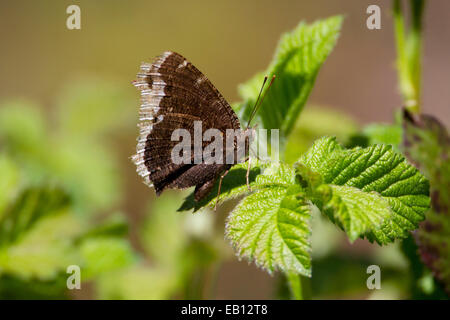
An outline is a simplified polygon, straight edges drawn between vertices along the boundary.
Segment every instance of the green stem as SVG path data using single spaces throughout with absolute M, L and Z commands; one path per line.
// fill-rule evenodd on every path
M 286 273 L 286 277 L 288 282 L 291 293 L 294 300 L 303 300 L 303 296 L 301 278 L 298 274 L 292 273 Z
M 400 89 L 404 102 L 405 107 L 411 112 L 416 113 L 420 113 L 421 72 L 422 50 L 422 19 L 424 8 L 424 0 L 410 0 L 411 4 L 411 25 L 407 32 L 405 26 L 405 21 L 400 0 L 394 0 L 393 7 L 395 35 L 397 51 L 397 65 Z

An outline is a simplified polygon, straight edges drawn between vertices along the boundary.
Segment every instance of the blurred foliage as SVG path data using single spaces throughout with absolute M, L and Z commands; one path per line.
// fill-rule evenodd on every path
M 422 71 L 421 67 L 422 61 L 422 36 L 423 14 L 425 7 L 425 0 L 410 0 L 409 2 L 411 15 L 409 28 L 407 28 L 405 16 L 402 10 L 402 4 L 400 0 L 393 0 L 393 12 L 397 53 L 397 65 L 399 81 L 399 87 L 405 103 L 405 107 L 412 112 L 419 113 L 420 111 L 421 77 Z
M 431 208 L 427 213 L 427 218 L 420 226 L 414 235 L 416 244 L 410 239 L 404 242 L 403 250 L 409 257 L 414 276 L 412 290 L 414 298 L 442 298 L 446 297 L 436 280 L 440 282 L 450 295 L 450 199 L 449 195 L 450 183 L 450 140 L 447 129 L 439 120 L 429 115 L 421 114 L 422 50 L 422 30 L 425 5 L 425 0 L 410 0 L 408 4 L 410 13 L 409 26 L 407 27 L 404 11 L 400 0 L 393 0 L 393 9 L 395 36 L 397 47 L 397 67 L 400 91 L 403 98 L 403 111 L 400 118 L 397 113 L 397 124 L 401 124 L 403 131 L 400 147 L 410 161 L 425 174 L 431 184 Z M 422 265 L 419 261 L 419 253 L 422 261 L 426 266 Z
M 160 200 L 150 206 L 149 212 L 138 233 L 144 252 L 140 252 L 140 258 L 126 267 L 121 269 L 99 275 L 97 279 L 97 291 L 100 299 L 166 299 L 176 297 L 190 299 L 196 299 L 204 297 L 209 286 L 213 286 L 213 283 L 198 282 L 198 278 L 205 280 L 204 275 L 215 269 L 214 265 L 220 262 L 227 254 L 225 243 L 213 229 L 213 217 L 205 212 L 190 216 L 182 215 L 176 211 L 177 204 L 180 199 L 179 195 L 167 193 L 163 195 Z M 104 254 L 108 250 L 98 250 L 98 254 Z M 105 266 L 112 265 L 105 260 Z M 122 257 L 128 257 L 122 253 Z
M 56 119 L 60 137 L 79 140 L 98 140 L 97 143 L 103 142 L 106 135 L 118 136 L 117 132 L 122 132 L 134 126 L 136 118 L 134 113 L 130 111 L 130 106 L 133 106 L 135 101 L 133 92 L 131 86 L 128 88 L 116 82 L 100 80 L 92 77 L 87 77 L 75 81 L 69 85 L 64 87 L 57 99 L 56 108 Z
M 39 184 L 49 181 L 56 181 L 70 193 L 74 201 L 74 205 L 78 212 L 87 214 L 107 209 L 120 203 L 121 197 L 121 186 L 118 165 L 111 148 L 103 143 L 92 138 L 83 138 L 65 131 L 65 126 L 58 130 L 45 121 L 39 107 L 20 100 L 4 102 L 0 107 L 0 144 L 3 152 L 7 152 L 12 161 L 21 168 L 23 184 Z M 86 93 L 81 89 L 78 93 L 82 95 Z M 100 121 L 97 125 L 101 126 L 104 122 Z M 83 117 L 90 118 L 85 113 Z
M 1 219 L 9 202 L 11 201 L 15 194 L 18 190 L 18 186 L 20 177 L 19 174 L 19 170 L 14 162 L 4 153 L 0 153 L 0 191 L 0 219 Z
M 392 146 L 395 151 L 402 152 L 400 146 L 402 142 L 403 135 L 402 122 L 402 115 L 400 111 L 394 111 L 394 119 L 393 123 L 378 123 L 376 122 L 368 124 L 363 127 L 358 131 L 355 131 L 350 134 L 346 143 L 346 147 L 353 147 L 357 146 L 364 147 L 375 144 L 384 144 Z
M 395 124 L 391 124 L 373 123 L 375 124 L 370 124 L 364 127 L 362 134 L 368 138 L 368 145 L 377 144 L 385 144 L 393 146 L 397 151 L 402 139 L 402 130 L 401 126 Z
M 418 299 L 448 299 L 443 287 L 432 274 L 429 268 L 426 267 L 420 258 L 418 247 L 413 238 L 413 236 L 411 236 L 402 242 L 402 251 L 409 260 L 408 280 L 409 287 L 406 289 L 409 293 L 409 298 Z
M 292 132 L 288 137 L 284 157 L 285 162 L 292 164 L 298 160 L 301 155 L 307 151 L 314 141 L 323 136 L 336 136 L 337 140 L 346 145 L 351 136 L 357 133 L 358 129 L 358 125 L 352 117 L 334 109 L 313 106 L 309 106 L 302 111 L 301 115 L 298 119 Z
M 25 189 L 4 215 L 0 223 L 0 273 L 13 274 L 23 279 L 35 278 L 41 280 L 49 280 L 54 278 L 74 260 L 77 254 L 73 242 L 74 237 L 81 233 L 81 227 L 76 218 L 68 213 L 68 200 L 67 195 L 57 188 L 37 188 Z
M 434 117 L 427 115 L 414 116 L 406 111 L 403 124 L 404 131 L 402 147 L 409 159 L 421 169 L 431 182 L 431 193 L 432 207 L 427 214 L 427 220 L 422 223 L 416 235 L 416 240 L 422 260 L 431 270 L 434 276 L 442 283 L 448 294 L 450 294 L 450 198 L 449 194 L 450 186 L 450 137 L 445 127 Z
M 134 97 L 118 83 L 94 78 L 86 78 L 67 83 L 52 109 L 53 118 L 45 119 L 41 107 L 25 100 L 18 99 L 0 102 L 0 299 L 61 299 L 77 297 L 108 299 L 166 299 L 172 297 L 198 298 L 213 292 L 203 292 L 208 285 L 203 274 L 215 273 L 217 262 L 228 256 L 223 239 L 214 232 L 214 220 L 211 214 L 187 216 L 177 214 L 175 206 L 181 197 L 175 194 L 166 195 L 151 208 L 138 234 L 140 244 L 132 246 L 129 236 L 128 223 L 124 214 L 119 211 L 124 193 L 115 141 L 125 130 L 132 131 L 135 117 Z M 67 275 L 66 270 L 69 265 L 77 265 L 81 267 L 82 293 L 68 291 L 66 285 Z M 213 274 L 209 286 L 214 287 Z

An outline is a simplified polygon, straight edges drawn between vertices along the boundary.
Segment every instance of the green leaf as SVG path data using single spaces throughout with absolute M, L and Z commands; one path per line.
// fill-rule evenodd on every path
M 77 249 L 74 244 L 74 239 L 81 234 L 83 229 L 82 224 L 74 215 L 62 210 L 59 214 L 48 215 L 39 219 L 27 232 L 22 234 L 16 241 L 0 248 L 0 272 L 2 276 L 5 274 L 14 275 L 23 279 L 37 279 L 45 281 L 52 279 L 65 272 L 68 265 L 81 265 L 81 261 Z
M 10 207 L 0 222 L 0 273 L 13 275 L 23 279 L 36 278 L 42 280 L 53 279 L 66 269 L 68 265 L 79 264 L 80 260 L 73 241 L 82 231 L 81 223 L 74 215 L 69 212 L 69 198 L 61 189 L 54 187 L 33 187 L 24 190 Z
M 351 242 L 363 235 L 371 236 L 372 231 L 376 233 L 386 218 L 390 217 L 392 213 L 388 202 L 377 194 L 364 192 L 357 188 L 352 187 L 331 185 L 331 189 L 328 193 L 332 194 L 332 198 L 320 209 L 334 222 L 347 232 Z
M 264 128 L 271 129 L 281 129 L 280 136 L 287 137 L 293 128 L 298 116 L 304 105 L 314 84 L 316 77 L 321 66 L 332 50 L 337 40 L 343 19 L 340 15 L 308 25 L 302 22 L 291 32 L 284 34 L 279 43 L 273 60 L 265 72 L 260 73 L 246 83 L 240 86 L 240 94 L 244 101 L 240 110 L 242 121 L 246 121 L 257 98 L 263 79 L 264 75 L 276 75 L 276 79 L 267 94 L 258 114 Z
M 61 131 L 54 135 L 47 131 L 47 127 L 42 114 L 37 106 L 20 100 L 16 101 L 5 102 L 0 109 L 0 142 L 11 158 L 21 169 L 21 177 L 27 182 L 34 185 L 44 184 L 50 181 L 56 181 L 66 189 L 71 195 L 78 212 L 89 213 L 96 210 L 107 210 L 121 201 L 121 186 L 118 165 L 109 146 L 105 143 L 105 139 L 100 141 L 91 136 L 87 139 L 85 136 L 64 131 L 65 125 L 62 126 Z M 108 125 L 109 130 L 113 129 Z M 73 108 L 77 108 L 74 103 Z
M 367 125 L 363 130 L 363 134 L 367 136 L 369 144 L 385 144 L 392 145 L 395 149 L 401 144 L 402 138 L 402 129 L 400 125 L 392 124 L 385 124 L 378 123 L 374 124 Z
M 357 236 L 366 236 L 371 241 L 376 241 L 382 245 L 407 236 L 409 230 L 416 229 L 429 207 L 429 184 L 427 179 L 421 175 L 419 171 L 407 162 L 403 156 L 393 151 L 392 146 L 380 145 L 375 145 L 365 148 L 343 149 L 334 138 L 325 137 L 317 141 L 305 155 L 300 158 L 300 163 L 321 175 L 326 186 L 321 186 L 317 188 L 314 200 L 316 205 L 323 210 L 343 228 L 353 241 Z
M 301 187 L 295 184 L 295 177 L 294 170 L 287 166 L 274 164 L 266 170 L 263 174 L 258 176 L 254 185 L 255 192 L 243 199 L 229 215 L 226 227 L 227 236 L 238 251 L 238 255 L 255 261 L 257 265 L 271 272 L 277 269 L 287 272 L 299 273 L 307 276 L 311 276 L 310 247 L 310 217 L 309 204 L 305 198 Z
M 158 300 L 169 299 L 177 288 L 177 279 L 173 277 L 173 274 L 163 269 L 147 267 L 143 265 L 135 265 L 124 270 L 120 270 L 106 275 L 99 278 L 96 282 L 99 299 L 113 299 L 136 300 Z
M 69 198 L 61 189 L 49 187 L 44 188 L 34 187 L 25 190 L 22 193 L 4 217 L 0 221 L 0 247 L 7 245 L 15 241 L 23 234 L 32 228 L 35 223 L 45 216 L 59 213 L 69 205 Z
M 102 143 L 98 144 L 94 143 L 90 140 L 76 139 L 67 140 L 61 137 L 53 143 L 55 152 L 48 162 L 41 164 L 47 175 L 55 178 L 69 191 L 73 198 L 77 211 L 85 214 L 101 210 L 107 210 L 121 202 L 122 190 L 121 177 L 119 173 L 119 166 L 115 158 L 112 150 Z
M 219 202 L 236 198 L 245 194 L 248 192 L 248 188 L 246 184 L 246 175 L 248 167 L 248 163 L 242 163 L 233 166 L 223 180 L 221 190 L 219 197 Z M 218 192 L 219 179 L 217 179 L 215 186 L 209 194 L 205 198 L 198 202 L 195 201 L 193 192 L 185 199 L 178 211 L 187 211 L 192 210 L 196 211 L 205 206 L 214 207 Z M 264 167 L 263 164 L 253 163 L 257 161 L 252 160 L 251 165 L 251 169 L 249 175 L 249 183 L 250 187 L 254 187 L 256 178 Z
M 0 153 L 0 191 L 0 221 L 10 200 L 14 197 L 16 192 L 18 188 L 20 174 L 18 169 L 15 163 L 4 153 Z
M 2 275 L 0 283 L 0 300 L 56 300 L 67 299 L 69 298 L 68 294 L 66 280 L 67 282 L 67 274 L 64 272 L 54 279 L 41 281 L 36 279 L 31 280 L 26 278 L 26 280 L 10 275 Z
M 178 264 L 177 260 L 180 254 L 184 249 L 188 236 L 183 227 L 185 216 L 176 211 L 180 197 L 173 193 L 168 193 L 162 195 L 156 202 L 152 203 L 148 211 L 147 218 L 142 224 L 140 231 L 141 242 L 148 255 L 150 255 L 154 262 L 166 268 L 175 268 Z
M 16 99 L 8 101 L 2 103 L 0 109 L 0 144 L 8 151 L 19 152 L 30 155 L 41 155 L 46 148 L 43 142 L 46 138 L 46 128 L 44 118 L 39 106 L 29 101 Z
M 99 237 L 88 239 L 81 244 L 80 248 L 81 256 L 84 262 L 83 273 L 83 280 L 87 280 L 93 277 L 129 266 L 138 259 L 128 241 L 124 239 L 112 237 Z
M 82 240 L 90 238 L 103 237 L 111 237 L 111 238 L 115 237 L 119 238 L 120 237 L 126 237 L 128 234 L 128 223 L 126 219 L 126 214 L 119 212 L 115 212 L 110 215 L 105 219 L 101 221 L 101 223 L 94 225 L 87 230 L 82 236 L 79 240 Z

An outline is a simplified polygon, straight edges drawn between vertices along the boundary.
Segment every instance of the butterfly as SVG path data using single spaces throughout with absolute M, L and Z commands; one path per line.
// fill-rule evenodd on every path
M 220 176 L 218 195 L 222 184 L 222 180 L 234 164 L 247 159 L 239 159 L 235 157 L 233 163 L 177 163 L 173 161 L 172 149 L 180 142 L 172 138 L 173 130 L 184 129 L 193 135 L 196 121 L 201 121 L 203 133 L 212 128 L 218 129 L 224 142 L 227 136 L 227 129 L 237 130 L 239 134 L 247 136 L 251 129 L 248 124 L 246 130 L 241 130 L 239 119 L 229 104 L 209 80 L 191 63 L 181 55 L 174 52 L 168 51 L 155 58 L 152 63 L 142 63 L 134 85 L 140 90 L 140 120 L 139 124 L 140 132 L 137 142 L 136 154 L 131 158 L 137 167 L 136 171 L 143 179 L 145 184 L 154 187 L 157 195 L 166 189 L 183 189 L 195 186 L 194 195 L 195 201 L 201 201 L 212 189 Z M 230 147 L 222 149 L 223 154 L 237 153 L 236 140 Z M 249 141 L 246 141 L 245 150 L 247 154 Z M 250 167 L 249 163 L 247 174 L 247 186 Z M 202 150 L 208 143 L 203 140 Z M 249 122 L 256 111 L 256 104 Z M 194 149 L 193 145 L 189 146 Z

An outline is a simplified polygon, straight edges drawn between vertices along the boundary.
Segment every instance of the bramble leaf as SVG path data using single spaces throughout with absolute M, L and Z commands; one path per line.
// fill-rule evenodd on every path
M 328 216 L 346 231 L 351 240 L 365 236 L 371 241 L 376 241 L 381 244 L 392 242 L 397 238 L 405 238 L 410 230 L 416 229 L 429 207 L 429 183 L 418 170 L 408 163 L 403 156 L 393 151 L 391 146 L 381 145 L 375 145 L 365 148 L 343 149 L 334 138 L 325 137 L 317 141 L 305 155 L 300 158 L 300 163 L 321 175 L 326 186 L 317 188 L 316 195 L 320 200 L 315 202 Z
M 284 34 L 279 43 L 273 60 L 265 72 L 261 72 L 246 83 L 240 86 L 240 94 L 244 101 L 239 110 L 242 121 L 247 121 L 257 97 L 265 75 L 277 77 L 267 95 L 258 112 L 263 127 L 269 129 L 280 129 L 281 135 L 287 137 L 293 128 L 298 116 L 306 101 L 313 86 L 320 67 L 331 52 L 337 40 L 343 19 L 341 16 L 336 16 L 308 25 L 302 22 L 291 32 Z
M 332 188 L 327 193 L 332 195 L 331 199 L 320 209 L 334 222 L 347 232 L 350 241 L 354 241 L 362 235 L 370 235 L 373 230 L 377 230 L 382 224 L 385 218 L 391 216 L 392 212 L 387 201 L 375 193 L 366 193 L 357 188 L 344 186 L 332 185 L 328 188 Z
M 257 265 L 266 269 L 270 272 L 279 269 L 285 272 L 292 272 L 310 276 L 311 272 L 310 251 L 310 216 L 309 205 L 300 186 L 295 184 L 295 177 L 294 170 L 286 165 L 274 164 L 263 173 L 257 177 L 254 186 L 255 192 L 243 199 L 229 215 L 226 227 L 226 234 L 238 252 L 239 257 L 244 257 L 255 261 Z

